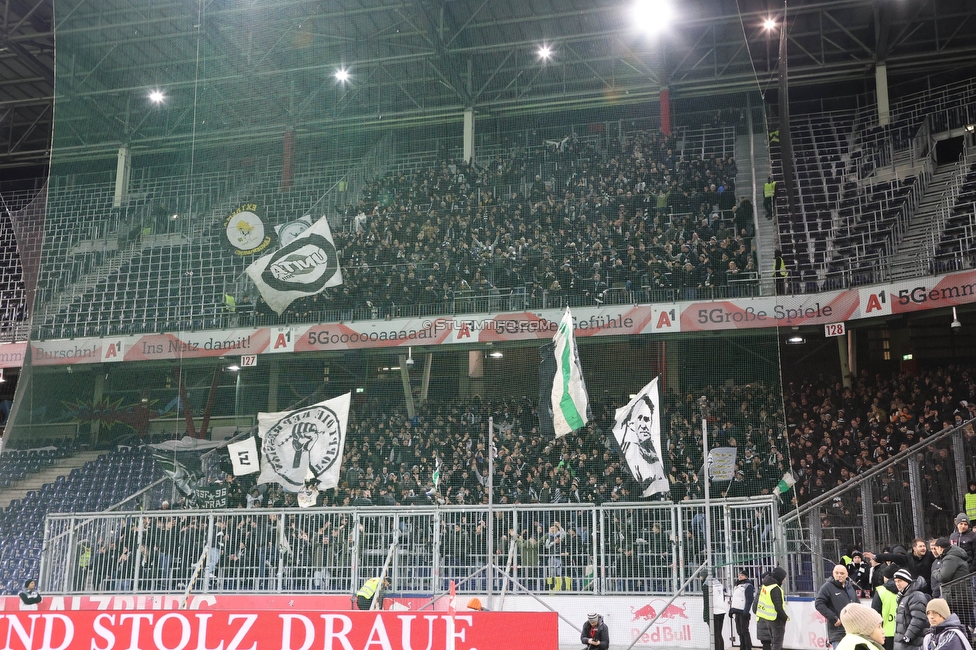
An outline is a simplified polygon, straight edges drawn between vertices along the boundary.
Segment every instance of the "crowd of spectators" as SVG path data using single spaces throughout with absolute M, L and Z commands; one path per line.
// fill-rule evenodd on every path
M 437 166 L 410 173 L 389 174 L 368 184 L 358 205 L 347 208 L 347 229 L 334 233 L 341 260 L 344 284 L 290 306 L 292 316 L 330 310 L 376 309 L 382 315 L 396 315 L 396 305 L 415 304 L 442 305 L 447 311 L 456 299 L 468 296 L 492 296 L 523 288 L 529 297 L 548 295 L 598 302 L 607 288 L 675 290 L 686 298 L 709 297 L 718 286 L 738 288 L 757 276 L 752 205 L 748 200 L 735 201 L 736 160 L 715 155 L 677 154 L 675 138 L 642 131 L 622 143 L 614 139 L 604 152 L 574 136 L 528 148 L 512 146 L 508 152 L 472 165 L 445 156 Z M 257 312 L 271 314 L 259 298 Z
M 785 394 L 791 459 L 796 480 L 796 498 L 802 503 L 821 495 L 948 426 L 960 425 L 976 415 L 976 370 L 967 366 L 949 365 L 938 369 L 907 372 L 874 373 L 862 371 L 847 389 L 839 380 L 820 378 L 788 385 Z M 956 496 L 956 476 L 950 453 L 949 443 L 929 449 L 922 459 L 922 491 L 929 506 L 924 509 L 928 530 L 941 530 L 949 526 L 960 505 Z M 879 479 L 876 497 L 878 503 L 907 507 L 909 480 L 906 464 L 890 467 Z M 847 526 L 860 517 L 859 492 L 837 496 L 827 510 L 827 521 L 834 526 Z M 969 430 L 965 435 L 968 454 L 976 452 L 976 437 Z M 910 512 L 904 512 L 905 520 L 910 522 Z

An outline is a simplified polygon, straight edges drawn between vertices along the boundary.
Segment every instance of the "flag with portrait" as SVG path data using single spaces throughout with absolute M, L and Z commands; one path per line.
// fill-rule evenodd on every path
M 670 492 L 670 484 L 664 468 L 661 446 L 661 407 L 659 387 L 659 381 L 657 377 L 638 392 L 625 406 L 616 409 L 615 422 L 612 431 L 621 455 L 635 481 L 639 486 L 640 495 L 646 497 Z

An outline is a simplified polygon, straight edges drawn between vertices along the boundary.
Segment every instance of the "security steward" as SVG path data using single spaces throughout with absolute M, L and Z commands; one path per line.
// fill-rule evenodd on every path
M 890 564 L 882 570 L 885 582 L 875 588 L 871 606 L 882 616 L 882 625 L 885 635 L 884 645 L 885 650 L 893 650 L 898 600 L 898 590 L 893 581 L 893 577 L 899 566 L 894 564 Z
M 759 596 L 753 606 L 757 617 L 757 638 L 761 642 L 763 650 L 782 650 L 788 618 L 785 608 L 786 599 L 782 585 L 787 575 L 785 570 L 780 567 L 776 567 L 763 577 Z
M 377 609 L 382 609 L 385 591 L 389 588 L 390 582 L 388 578 L 383 578 L 381 583 L 381 577 L 375 577 L 367 580 L 356 593 L 357 603 L 357 609 L 362 610 L 370 610 L 372 606 L 373 601 L 378 599 L 377 605 Z

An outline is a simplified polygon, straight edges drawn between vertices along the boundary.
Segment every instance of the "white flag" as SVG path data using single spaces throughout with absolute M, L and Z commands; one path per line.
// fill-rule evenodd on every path
M 712 481 L 730 481 L 734 479 L 737 453 L 737 447 L 719 447 L 709 450 L 710 465 L 708 469 L 708 475 Z
M 245 271 L 254 282 L 267 304 L 279 315 L 296 299 L 321 293 L 326 288 L 343 284 L 336 250 L 327 219 L 323 217 L 274 253 L 260 258 L 251 264 Z
M 662 462 L 661 448 L 660 401 L 657 377 L 647 385 L 626 405 L 615 411 L 615 423 L 612 430 L 621 451 L 622 458 L 627 464 L 644 497 L 670 491 L 670 485 Z
M 286 491 L 297 493 L 304 487 L 306 478 L 309 474 L 316 479 L 320 491 L 338 486 L 351 397 L 351 392 L 341 396 L 304 408 L 292 411 L 258 414 L 259 435 L 262 439 L 262 467 L 257 483 L 279 483 Z
M 568 306 L 553 339 L 556 368 L 551 394 L 551 399 L 555 436 L 560 437 L 585 426 L 590 416 L 590 410 L 587 392 L 580 365 L 577 346 L 575 341 L 573 321 Z
M 240 476 L 251 474 L 260 470 L 256 441 L 252 436 L 239 442 L 232 443 L 227 445 L 227 449 L 233 466 L 233 475 Z

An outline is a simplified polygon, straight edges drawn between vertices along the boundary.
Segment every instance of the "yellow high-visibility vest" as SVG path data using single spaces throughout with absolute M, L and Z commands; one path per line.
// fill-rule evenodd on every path
M 361 596 L 367 599 L 371 599 L 374 595 L 379 587 L 380 579 L 378 578 L 371 578 L 366 581 L 357 593 L 357 597 Z
M 770 595 L 774 589 L 780 590 L 783 601 L 785 612 L 785 594 L 779 584 L 772 585 L 762 585 L 757 603 L 756 614 L 758 618 L 773 621 L 777 619 L 777 611 Z
M 896 593 L 892 593 L 886 586 L 882 585 L 877 587 L 876 592 L 879 596 L 882 606 L 883 629 L 886 637 L 895 637 L 896 617 L 898 602 L 898 597 Z

